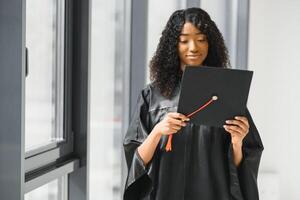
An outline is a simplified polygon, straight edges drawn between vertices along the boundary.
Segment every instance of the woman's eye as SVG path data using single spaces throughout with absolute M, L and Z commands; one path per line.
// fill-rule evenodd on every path
M 199 42 L 205 42 L 207 40 L 203 39 L 198 39 Z

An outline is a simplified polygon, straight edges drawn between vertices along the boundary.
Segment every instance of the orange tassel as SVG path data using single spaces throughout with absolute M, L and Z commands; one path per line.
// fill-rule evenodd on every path
M 172 149 L 172 136 L 174 135 L 169 135 L 168 140 L 166 146 L 166 148 L 165 148 L 167 152 L 171 151 Z
M 199 108 L 193 112 L 186 116 L 189 118 L 200 111 L 206 107 L 214 101 L 215 101 L 219 98 L 216 96 L 212 96 L 212 97 L 209 101 Z M 166 152 L 168 152 L 172 150 L 172 139 L 173 135 L 169 135 L 168 138 L 168 140 L 165 148 Z

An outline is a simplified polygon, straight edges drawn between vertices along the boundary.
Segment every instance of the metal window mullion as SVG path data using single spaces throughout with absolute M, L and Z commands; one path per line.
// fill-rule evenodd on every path
M 237 51 L 236 55 L 236 65 L 241 69 L 248 69 L 248 42 L 249 22 L 249 0 L 244 0 L 246 1 L 238 1 L 237 16 L 237 43 L 236 47 Z
M 122 110 L 123 108 L 122 117 L 122 138 L 124 138 L 124 134 L 126 133 L 130 119 L 130 115 L 129 115 L 131 106 L 130 103 L 130 75 L 131 47 L 131 0 L 125 0 L 124 3 L 124 11 L 123 24 L 124 34 L 118 35 L 116 36 L 122 38 L 124 42 L 124 45 L 122 50 L 124 58 L 123 61 L 124 71 L 123 84 L 124 98 L 122 102 Z M 122 171 L 121 172 L 121 183 L 122 187 L 125 184 L 127 171 L 126 173 L 126 163 L 124 153 L 122 153 L 121 162 Z M 125 188 L 121 187 L 120 198 L 121 199 L 122 199 L 123 189 Z
M 233 68 L 238 68 L 237 65 L 237 34 L 238 29 L 237 25 L 238 19 L 238 0 L 230 0 L 226 6 L 228 11 L 225 15 L 226 19 L 227 19 L 226 22 L 227 47 L 230 54 L 230 61 Z
M 147 31 L 148 19 L 147 21 L 148 13 L 148 0 L 132 0 L 131 5 L 131 59 L 130 64 L 131 62 L 130 77 L 131 82 L 130 85 L 130 115 L 131 117 L 134 111 L 134 107 L 137 101 L 137 98 L 141 89 L 145 86 L 146 74 L 146 64 L 147 42 Z
M 71 56 L 72 72 L 71 83 L 72 89 L 71 93 L 72 101 L 72 130 L 74 133 L 74 152 L 80 159 L 80 168 L 68 175 L 69 186 L 68 193 L 68 198 L 74 200 L 87 200 L 89 197 L 88 177 L 89 159 L 88 151 L 89 139 L 89 101 L 90 91 L 89 87 L 90 77 L 90 41 L 91 5 L 91 0 L 73 0 L 68 2 L 72 7 L 71 15 L 72 25 L 71 29 L 72 37 L 71 43 L 72 58 Z
M 247 0 L 246 1 L 230 0 L 227 4 L 227 8 L 228 12 L 226 12 L 226 19 L 227 28 L 226 32 L 228 36 L 228 49 L 230 54 L 230 58 L 231 64 L 233 68 L 242 69 L 247 69 L 248 46 L 248 37 L 249 11 L 249 1 Z
M 56 2 L 57 6 L 56 35 L 56 60 L 54 68 L 56 69 L 56 75 L 55 73 L 56 79 L 55 90 L 55 131 L 53 135 L 53 137 L 57 142 L 65 140 L 64 139 L 64 84 L 65 83 L 64 78 L 65 67 L 64 63 L 65 51 L 65 16 L 65 0 L 57 0 Z

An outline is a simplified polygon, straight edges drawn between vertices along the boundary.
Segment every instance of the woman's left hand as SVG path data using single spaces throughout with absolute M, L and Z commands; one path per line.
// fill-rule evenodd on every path
M 246 117 L 240 116 L 236 116 L 235 119 L 230 120 L 226 120 L 226 125 L 223 126 L 226 131 L 231 135 L 231 141 L 233 145 L 242 145 L 243 140 L 248 133 L 249 131 L 249 125 L 248 120 Z

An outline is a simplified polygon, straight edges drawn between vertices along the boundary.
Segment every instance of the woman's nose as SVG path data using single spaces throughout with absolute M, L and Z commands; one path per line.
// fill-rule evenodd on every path
M 193 41 L 191 41 L 189 46 L 189 50 L 192 52 L 197 52 L 197 47 L 195 42 Z

